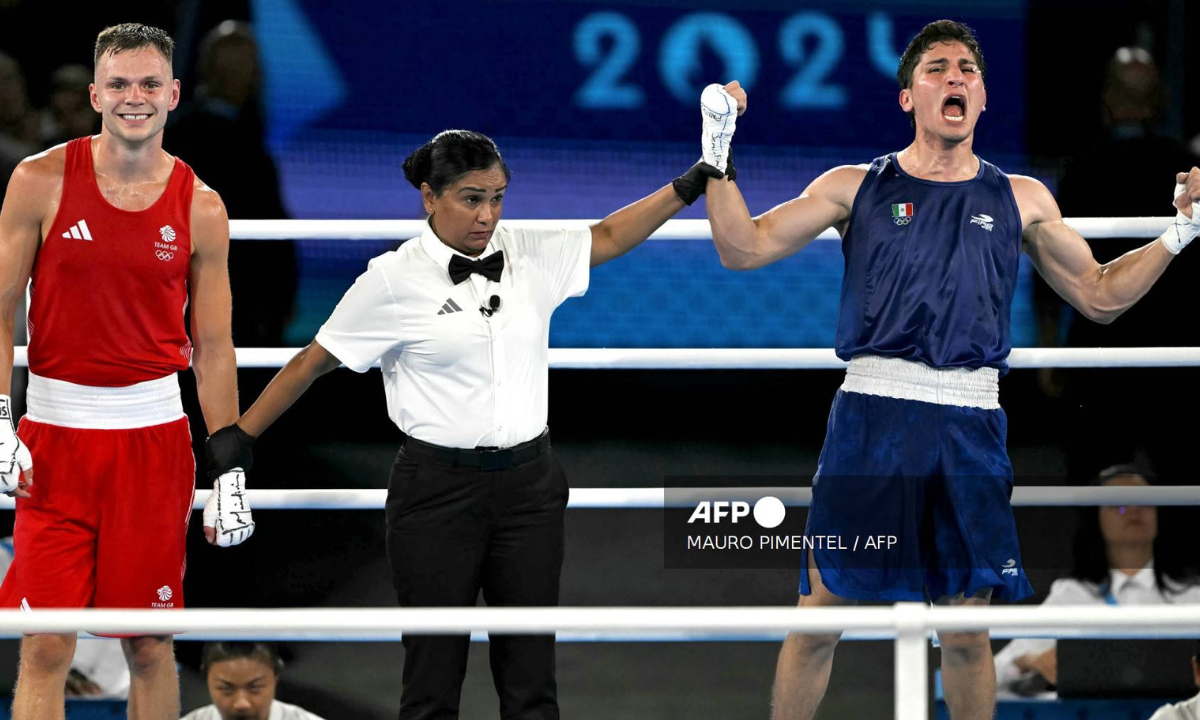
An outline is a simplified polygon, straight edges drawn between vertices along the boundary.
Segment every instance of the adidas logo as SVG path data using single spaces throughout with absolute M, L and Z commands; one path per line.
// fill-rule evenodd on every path
M 458 305 L 457 305 L 453 299 L 447 299 L 440 310 L 437 315 L 451 314 L 452 313 L 461 311 L 463 309 Z
M 85 220 L 81 220 L 77 224 L 70 227 L 68 232 L 64 232 L 62 235 L 63 238 L 71 238 L 89 241 L 93 240 Z

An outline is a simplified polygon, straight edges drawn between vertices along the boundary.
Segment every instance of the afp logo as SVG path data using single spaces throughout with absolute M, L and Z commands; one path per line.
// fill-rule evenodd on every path
M 735 524 L 753 514 L 754 521 L 764 528 L 775 528 L 782 523 L 786 515 L 786 508 L 780 499 L 768 495 L 758 500 L 753 507 L 746 501 L 703 501 L 698 503 L 687 523 L 717 524 L 726 523 Z

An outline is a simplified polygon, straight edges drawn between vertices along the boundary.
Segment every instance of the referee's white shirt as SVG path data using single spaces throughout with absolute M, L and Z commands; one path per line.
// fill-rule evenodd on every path
M 317 334 L 316 341 L 355 372 L 364 372 L 380 360 L 389 416 L 406 435 L 436 445 L 459 448 L 510 447 L 537 437 L 547 427 L 549 319 L 564 299 L 586 293 L 590 276 L 591 230 L 509 228 L 501 224 L 479 258 L 504 250 L 505 264 L 499 284 L 474 274 L 456 286 L 449 280 L 448 265 L 457 252 L 443 244 L 428 226 L 421 237 L 372 260 Z M 500 309 L 488 318 L 479 311 L 494 294 L 501 299 Z
M 1123 605 L 1200 604 L 1200 585 L 1179 586 L 1167 577 L 1168 588 L 1174 592 L 1165 595 L 1159 590 L 1155 580 L 1153 559 L 1146 566 L 1132 576 L 1117 570 L 1110 570 L 1109 588 L 1116 604 Z M 1021 677 L 1022 673 L 1016 666 L 1017 659 L 1025 655 L 1038 655 L 1057 647 L 1055 639 L 1038 639 L 1022 638 L 1013 640 L 995 655 L 995 662 L 998 688 L 1005 690 Z M 1106 603 L 1105 597 L 1100 594 L 1096 585 L 1071 578 L 1064 578 L 1054 581 L 1043 605 L 1098 605 Z
M 323 720 L 322 718 L 297 706 L 273 700 L 268 720 Z M 181 720 L 222 720 L 221 715 L 215 705 L 209 705 L 193 711 L 185 716 Z
M 1165 705 L 1157 710 L 1150 720 L 1200 720 L 1200 693 L 1190 699 L 1179 703 Z

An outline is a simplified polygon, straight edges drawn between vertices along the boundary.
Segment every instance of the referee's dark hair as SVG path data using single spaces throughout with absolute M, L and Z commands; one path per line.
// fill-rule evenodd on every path
M 274 644 L 258 642 L 230 642 L 223 641 L 207 643 L 204 647 L 201 659 L 201 671 L 206 679 L 214 663 L 243 658 L 257 660 L 272 668 L 276 676 L 281 675 L 284 665 Z
M 409 155 L 403 165 L 405 177 L 419 191 L 424 183 L 428 183 L 436 196 L 440 196 L 445 189 L 470 172 L 480 170 L 488 170 L 497 165 L 504 173 L 506 180 L 510 179 L 510 173 L 493 141 L 484 134 L 466 130 L 447 130 L 440 133 Z

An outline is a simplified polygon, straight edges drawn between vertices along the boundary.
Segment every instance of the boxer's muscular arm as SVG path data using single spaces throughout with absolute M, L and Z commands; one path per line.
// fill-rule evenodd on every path
M 1064 223 L 1056 202 L 1042 183 L 1032 178 L 1012 175 L 1011 181 L 1022 219 L 1024 247 L 1039 272 L 1053 289 L 1088 319 L 1105 324 L 1110 323 L 1139 300 L 1162 274 L 1174 256 L 1168 249 L 1169 237 L 1175 230 L 1170 228 L 1167 234 L 1102 266 L 1095 260 L 1087 243 L 1078 232 Z M 1177 205 L 1185 224 L 1196 223 L 1200 218 L 1193 218 L 1191 203 L 1200 198 L 1200 170 L 1194 169 L 1186 178 L 1185 197 L 1181 196 Z
M 43 154 L 23 161 L 16 169 L 10 179 L 4 204 L 0 211 L 0 416 L 0 481 L 0 491 L 18 497 L 30 497 L 28 490 L 33 484 L 33 468 L 31 454 L 15 434 L 16 420 L 10 396 L 14 354 L 14 336 L 15 318 L 28 282 L 40 243 L 43 223 L 51 207 L 57 204 L 62 185 L 62 165 L 58 158 Z
M 218 194 L 196 180 L 192 207 L 192 252 L 190 270 L 193 352 L 193 367 L 197 383 L 197 392 L 210 438 L 205 447 L 209 460 L 208 475 L 215 485 L 203 511 L 203 530 L 208 543 L 226 547 L 239 544 L 252 537 L 255 527 L 245 491 L 245 471 L 250 469 L 249 451 L 245 454 L 246 461 L 235 467 L 214 467 L 212 446 L 217 434 L 235 421 L 238 415 L 236 360 L 231 331 L 232 303 L 228 270 L 229 224 L 225 207 Z
M 13 342 L 15 318 L 27 285 L 41 240 L 42 226 L 51 205 L 56 203 L 62 187 L 61 163 L 55 164 L 52 158 L 41 155 L 24 161 L 18 165 L 9 182 L 4 203 L 0 211 L 0 395 L 9 395 L 11 388 L 11 377 L 13 366 Z
M 728 268 L 742 270 L 760 268 L 799 251 L 826 229 L 834 227 L 844 234 L 856 193 L 866 174 L 866 166 L 841 166 L 828 171 L 812 182 L 800 196 L 774 208 L 756 218 L 752 217 L 740 192 L 734 182 L 709 179 L 706 203 L 714 241 L 723 265 Z
M 732 180 L 712 178 L 707 181 L 706 204 L 714 242 L 723 266 L 733 269 L 753 269 L 767 265 L 800 250 L 830 226 L 844 232 L 858 188 L 865 176 L 865 166 L 834 168 L 818 178 L 797 198 L 781 205 L 756 218 L 752 217 L 736 184 Z M 736 81 L 719 90 L 714 85 L 706 88 L 701 100 L 703 128 L 702 136 L 704 161 L 723 170 L 737 117 L 745 112 L 747 105 L 746 93 Z M 730 108 L 736 102 L 737 114 L 733 114 Z
M 231 332 L 231 296 L 228 270 L 229 224 L 224 204 L 216 192 L 198 183 L 193 196 L 192 217 L 192 251 L 190 273 L 192 338 L 194 343 L 193 366 L 197 383 L 197 392 L 209 434 L 217 429 L 231 424 L 238 416 L 236 361 Z

